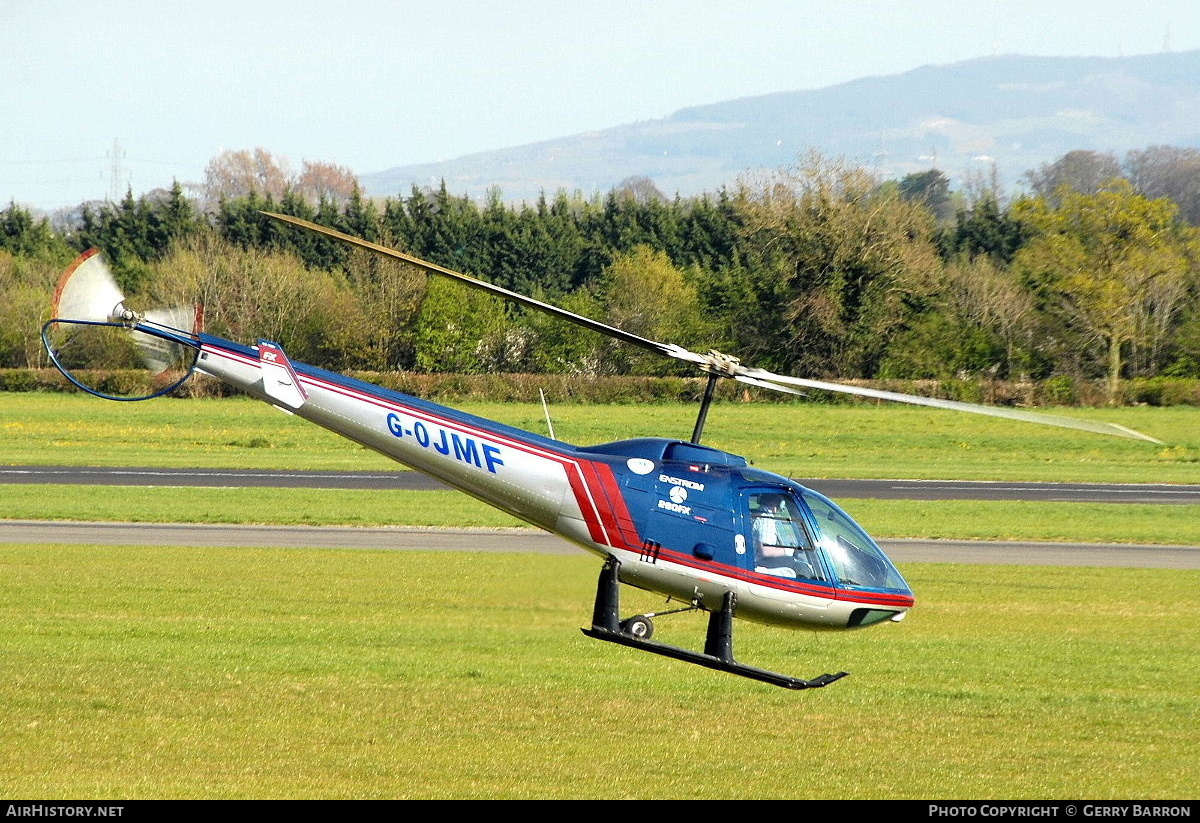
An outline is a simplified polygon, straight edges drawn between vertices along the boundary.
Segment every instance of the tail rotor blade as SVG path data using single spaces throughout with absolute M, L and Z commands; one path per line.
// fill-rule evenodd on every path
M 51 317 L 78 321 L 106 322 L 112 319 L 117 306 L 123 303 L 124 297 L 98 249 L 91 249 L 79 257 L 61 276 L 56 287 L 51 310 Z

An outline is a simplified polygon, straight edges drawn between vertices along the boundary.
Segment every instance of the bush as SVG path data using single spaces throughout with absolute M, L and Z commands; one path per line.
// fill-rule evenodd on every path
M 1126 394 L 1128 402 L 1153 406 L 1200 405 L 1200 380 L 1185 378 L 1157 377 L 1131 380 Z
M 1074 379 L 1064 375 L 1060 375 L 1047 379 L 1042 386 L 1042 402 L 1052 405 L 1067 406 L 1073 405 L 1077 399 Z
M 0 391 L 13 392 L 25 392 L 38 390 L 41 386 L 38 379 L 37 370 L 27 369 L 5 369 L 0 371 Z

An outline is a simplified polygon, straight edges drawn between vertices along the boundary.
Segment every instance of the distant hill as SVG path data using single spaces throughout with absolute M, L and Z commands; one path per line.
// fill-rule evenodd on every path
M 828 156 L 843 156 L 892 178 L 937 167 L 956 180 L 976 171 L 988 175 L 994 163 L 1003 181 L 1013 184 L 1023 173 L 1077 148 L 1122 153 L 1154 145 L 1200 146 L 1200 52 L 1194 51 L 1115 58 L 998 56 L 918 69 L 897 75 L 865 78 L 823 89 L 777 93 L 682 109 L 667 117 L 429 164 L 399 167 L 360 177 L 365 190 L 375 196 L 407 194 L 412 185 L 437 186 L 444 178 L 451 193 L 478 196 L 497 185 L 506 200 L 530 199 L 560 191 L 605 192 L 629 177 L 649 177 L 664 194 L 688 196 L 717 189 L 749 171 L 791 165 L 813 148 Z

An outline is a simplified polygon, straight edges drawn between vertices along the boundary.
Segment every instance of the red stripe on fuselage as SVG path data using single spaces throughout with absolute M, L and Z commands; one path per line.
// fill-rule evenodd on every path
M 605 536 L 605 544 L 617 548 L 627 549 L 626 541 L 614 512 L 614 508 L 609 494 L 597 471 L 599 464 L 587 460 L 579 462 L 579 485 L 572 484 L 572 490 L 582 510 L 585 496 L 594 505 L 599 518 L 599 525 Z
M 606 463 L 590 461 L 585 464 L 590 468 L 597 487 L 608 505 L 602 511 L 602 516 L 608 516 L 606 521 L 620 538 L 622 542 L 621 548 L 637 550 L 641 545 L 641 539 L 629 511 L 617 480 L 611 466 Z
M 613 537 L 609 537 L 612 524 L 604 517 L 604 509 L 595 502 L 583 474 L 587 463 L 577 464 L 572 462 L 565 464 L 571 491 L 582 514 L 592 539 L 602 545 L 614 546 Z M 612 535 L 616 534 L 615 530 L 611 530 Z

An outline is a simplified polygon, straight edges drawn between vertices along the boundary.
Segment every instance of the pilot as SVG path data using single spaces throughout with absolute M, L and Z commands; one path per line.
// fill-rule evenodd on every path
M 756 553 L 756 571 L 783 577 L 820 579 L 803 549 L 807 548 L 807 541 L 803 535 L 802 526 L 789 515 L 785 495 L 776 493 L 757 495 L 758 510 L 753 517 L 753 531 Z
M 784 497 L 779 494 L 762 494 L 757 497 L 758 510 L 753 519 L 753 527 L 756 551 L 756 561 L 759 571 L 786 576 L 796 576 L 789 560 L 794 551 L 788 547 L 785 524 L 786 516 L 783 512 Z

